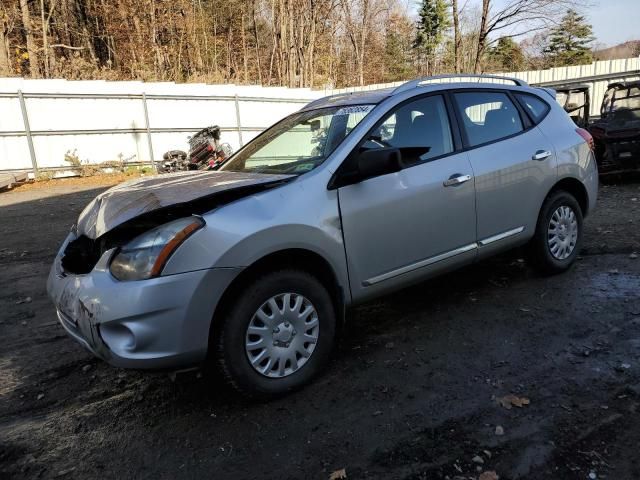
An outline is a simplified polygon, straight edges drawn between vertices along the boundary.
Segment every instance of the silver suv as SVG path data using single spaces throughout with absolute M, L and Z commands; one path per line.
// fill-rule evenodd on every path
M 231 383 L 245 393 L 261 396 L 280 394 L 305 384 L 327 364 L 347 307 L 527 243 L 533 266 L 549 274 L 569 269 L 580 249 L 584 217 L 595 207 L 598 177 L 590 136 L 574 124 L 549 91 L 533 88 L 518 80 L 482 76 L 454 82 L 442 78 L 415 80 L 397 88 L 334 96 L 315 101 L 266 130 L 232 157 L 219 172 L 195 172 L 139 179 L 105 191 L 86 207 L 57 255 L 47 283 L 63 328 L 86 348 L 113 365 L 125 367 L 174 368 L 211 360 L 217 363 Z

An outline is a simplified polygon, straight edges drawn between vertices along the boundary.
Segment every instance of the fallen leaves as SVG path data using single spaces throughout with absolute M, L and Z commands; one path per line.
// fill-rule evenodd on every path
M 329 475 L 329 480 L 342 480 L 347 479 L 346 469 L 342 468 L 331 473 L 330 477 Z
M 498 397 L 496 400 L 500 405 L 506 409 L 510 409 L 514 406 L 521 408 L 526 405 L 530 405 L 530 400 L 525 397 L 519 397 L 513 394 L 509 394 L 502 397 Z

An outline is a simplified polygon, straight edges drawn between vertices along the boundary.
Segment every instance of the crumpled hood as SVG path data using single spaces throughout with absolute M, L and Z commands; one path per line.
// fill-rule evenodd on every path
M 216 195 L 220 192 L 251 186 L 280 182 L 285 179 L 295 177 L 291 175 L 280 175 L 217 171 L 196 171 L 175 173 L 141 178 L 118 185 L 98 195 L 80 214 L 77 225 L 77 233 L 95 239 L 121 224 L 143 214 L 170 206 L 187 203 L 194 200 Z

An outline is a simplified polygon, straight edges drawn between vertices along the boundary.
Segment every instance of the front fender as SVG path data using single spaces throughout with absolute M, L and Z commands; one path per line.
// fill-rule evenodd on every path
M 308 185 L 302 181 L 289 183 L 277 189 L 250 196 L 224 206 L 203 216 L 207 225 L 188 239 L 168 261 L 163 274 L 171 274 L 208 268 L 246 268 L 267 255 L 287 249 L 303 249 L 318 254 L 328 262 L 342 286 L 348 287 L 348 277 L 344 245 L 336 191 L 326 189 L 326 183 L 314 182 Z

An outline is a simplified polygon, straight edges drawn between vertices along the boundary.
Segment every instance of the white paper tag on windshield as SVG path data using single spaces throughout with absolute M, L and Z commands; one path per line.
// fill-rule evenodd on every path
M 353 106 L 344 107 L 335 112 L 335 116 L 363 113 L 369 113 L 374 107 L 374 105 L 357 105 Z

